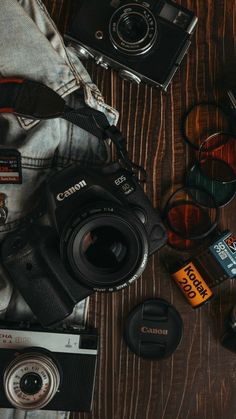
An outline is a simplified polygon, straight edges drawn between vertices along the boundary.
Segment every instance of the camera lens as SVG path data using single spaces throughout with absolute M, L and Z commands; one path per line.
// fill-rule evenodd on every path
M 33 395 L 39 392 L 42 387 L 43 382 L 41 377 L 38 374 L 34 373 L 28 373 L 23 376 L 20 381 L 20 388 L 22 392 L 29 395 Z
M 4 374 L 4 389 L 8 400 L 13 407 L 28 410 L 40 409 L 47 405 L 52 399 L 58 390 L 60 382 L 60 374 L 58 368 L 51 358 L 44 354 L 34 352 L 30 353 L 24 353 L 15 358 L 7 367 Z
M 126 239 L 124 235 L 118 230 L 111 226 L 102 226 L 95 229 L 85 235 L 82 242 L 82 250 L 88 262 L 96 268 L 105 270 L 110 271 L 114 271 L 120 268 L 124 264 L 129 252 L 128 251 L 128 244 Z
M 140 42 L 147 36 L 148 30 L 148 23 L 146 19 L 141 15 L 136 13 L 126 15 L 122 16 L 117 26 L 118 33 L 120 37 L 124 42 L 131 43 L 131 44 Z
M 81 216 L 77 216 L 72 223 L 73 229 L 66 226 L 61 239 L 61 246 L 62 256 L 72 273 L 78 280 L 94 290 L 103 291 L 107 290 L 111 291 L 119 289 L 128 285 L 141 275 L 146 265 L 148 256 L 148 244 L 146 232 L 140 221 L 130 210 L 106 204 L 99 204 L 86 210 L 87 217 Z
M 124 53 L 131 55 L 139 55 L 148 52 L 153 46 L 157 38 L 157 23 L 155 17 L 149 9 L 140 4 L 134 4 L 132 3 L 118 8 L 112 16 L 110 22 L 109 29 L 111 41 L 114 47 Z

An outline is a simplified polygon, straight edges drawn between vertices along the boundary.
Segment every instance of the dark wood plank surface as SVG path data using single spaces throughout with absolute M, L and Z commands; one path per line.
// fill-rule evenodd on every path
M 100 336 L 100 347 L 99 364 L 93 410 L 91 414 L 72 414 L 73 419 L 236 419 L 236 356 L 223 348 L 219 343 L 219 339 L 224 329 L 224 317 L 236 299 L 236 287 L 234 281 L 228 281 L 216 291 L 217 298 L 200 309 L 194 311 L 188 305 L 162 265 L 160 252 L 151 257 L 146 270 L 142 277 L 134 285 L 120 293 L 91 296 L 89 314 L 89 323 L 99 328 Z M 146 189 L 148 195 L 156 207 L 160 206 L 166 191 L 175 185 L 182 183 L 184 174 L 194 155 L 184 144 L 180 130 L 181 117 L 188 107 L 200 100 L 208 99 L 213 100 L 219 99 L 224 95 L 223 82 L 236 82 L 235 72 L 236 66 L 236 0 L 178 0 L 181 4 L 195 11 L 200 20 L 188 55 L 182 64 L 166 94 L 144 85 L 135 86 L 123 81 L 111 70 L 105 71 L 91 62 L 86 64 L 94 82 L 99 86 L 107 102 L 118 109 L 120 113 L 119 126 L 127 137 L 130 155 L 136 162 L 145 166 L 148 174 Z M 184 334 L 181 344 L 173 356 L 162 362 L 146 361 L 135 356 L 127 348 L 122 337 L 124 321 L 129 311 L 138 303 L 150 297 L 162 297 L 172 303 L 179 310 L 184 322 Z M 74 0 L 43 0 L 62 33 L 64 32 L 74 6 Z M 231 228 L 236 233 L 235 200 L 221 211 L 221 228 Z

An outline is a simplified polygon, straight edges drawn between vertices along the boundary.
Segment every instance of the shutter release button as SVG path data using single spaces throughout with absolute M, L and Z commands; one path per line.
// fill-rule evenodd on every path
M 145 213 L 142 209 L 138 207 L 134 207 L 133 210 L 135 214 L 139 219 L 142 223 L 142 224 L 146 224 L 147 220 L 146 214 Z

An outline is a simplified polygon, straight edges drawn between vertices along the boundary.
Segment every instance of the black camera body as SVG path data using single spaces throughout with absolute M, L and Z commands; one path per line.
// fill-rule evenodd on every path
M 124 0 L 103 0 L 98 3 L 96 0 L 81 0 L 78 5 L 78 9 L 70 24 L 66 37 L 74 46 L 80 58 L 86 58 L 93 57 L 97 63 L 106 69 L 110 67 L 119 70 L 121 77 L 137 83 L 143 81 L 149 84 L 154 85 L 166 90 L 187 51 L 191 43 L 190 39 L 195 29 L 197 22 L 197 18 L 194 13 L 179 5 L 174 2 L 167 0 L 130 1 Z
M 84 220 L 92 214 L 99 218 L 101 214 L 105 214 L 105 218 L 116 213 L 116 208 L 126 212 L 125 218 L 132 218 L 132 223 L 137 221 L 144 228 L 148 241 L 147 256 L 152 254 L 165 244 L 166 240 L 166 230 L 156 209 L 154 209 L 135 176 L 125 169 L 117 162 L 115 162 L 102 168 L 96 169 L 87 168 L 80 166 L 72 166 L 60 172 L 49 181 L 47 185 L 47 197 L 49 208 L 49 213 L 53 215 L 53 224 L 58 232 L 63 238 L 61 241 L 61 251 L 64 255 L 64 247 L 69 240 L 71 230 L 75 231 L 74 225 L 78 225 L 80 220 Z M 146 262 L 147 257 L 143 256 Z
M 11 326 L 7 325 L 0 325 L 0 406 L 6 408 L 17 408 L 25 410 L 36 410 L 40 409 L 68 411 L 79 411 L 90 412 L 93 398 L 97 359 L 98 336 L 95 329 L 80 331 L 73 329 L 51 331 L 18 325 Z
M 158 213 L 152 206 L 135 177 L 117 163 L 113 163 L 101 169 L 93 169 L 73 165 L 59 172 L 50 179 L 46 187 L 46 200 L 49 214 L 51 218 L 51 226 L 39 226 L 34 224 L 9 235 L 2 245 L 2 261 L 13 282 L 43 326 L 49 327 L 61 321 L 71 313 L 75 304 L 95 291 L 113 291 L 120 290 L 133 283 L 144 271 L 149 255 L 156 251 L 166 243 L 166 231 Z

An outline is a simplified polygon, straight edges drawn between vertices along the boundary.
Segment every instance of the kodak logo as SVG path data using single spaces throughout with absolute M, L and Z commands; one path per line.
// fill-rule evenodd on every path
M 188 265 L 184 270 L 188 277 L 190 281 L 192 281 L 193 284 L 199 292 L 203 299 L 204 298 L 208 297 L 208 286 L 207 288 L 203 286 L 203 282 L 199 279 L 197 277 L 194 271 L 196 271 L 190 266 L 192 265 Z M 205 282 L 204 283 L 205 285 Z

